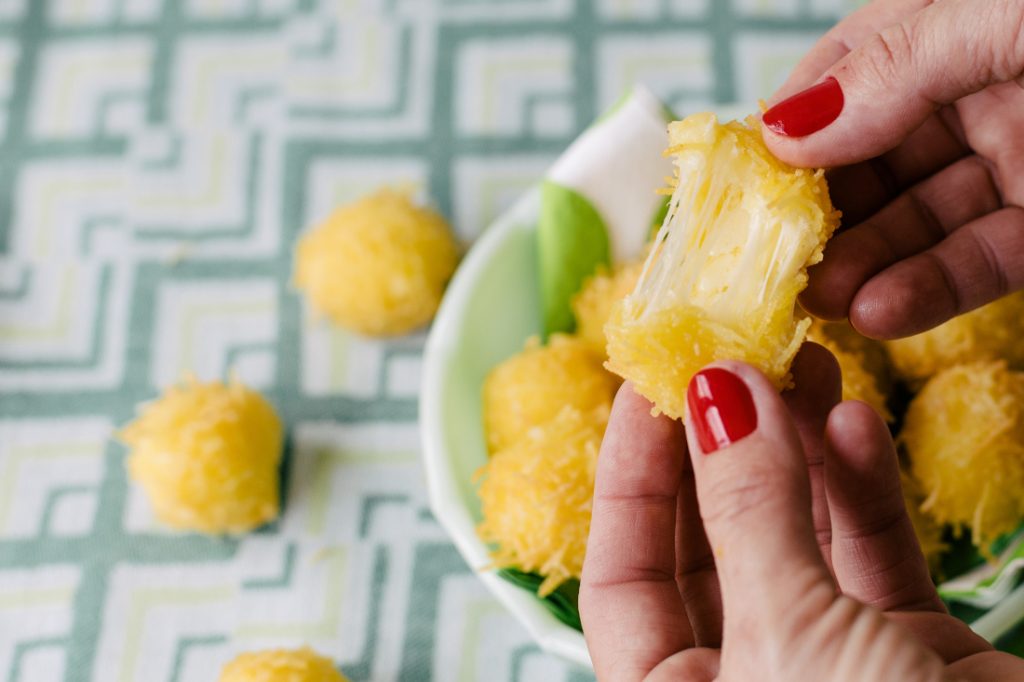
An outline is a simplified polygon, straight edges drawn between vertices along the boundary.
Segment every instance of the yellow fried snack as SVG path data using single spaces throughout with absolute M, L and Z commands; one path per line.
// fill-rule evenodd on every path
M 591 506 L 598 453 L 608 418 L 609 404 L 584 412 L 572 407 L 565 407 L 550 421 L 529 431 L 524 438 L 495 454 L 478 474 L 482 480 L 478 492 L 482 505 L 483 522 L 477 528 L 482 541 L 493 544 L 492 559 L 495 568 L 513 568 L 546 576 L 537 593 L 543 598 L 568 579 L 580 577 L 589 533 Z
M 483 404 L 484 422 L 489 452 L 494 453 L 522 439 L 529 430 L 550 420 L 566 405 L 585 410 L 610 402 L 618 386 L 616 378 L 603 369 L 600 359 L 585 342 L 573 336 L 554 334 L 546 346 L 541 346 L 536 338 L 531 338 L 523 351 L 507 359 L 493 369 L 486 378 L 483 389 Z
M 1024 290 L 1007 296 L 980 308 L 952 319 L 936 328 L 911 337 L 884 342 L 894 367 L 900 377 L 912 384 L 917 384 L 950 365 L 981 360 L 1006 360 L 1013 369 L 1024 369 Z
M 885 368 L 877 359 L 879 354 L 884 354 L 880 346 L 873 340 L 861 337 L 846 323 L 829 323 L 814 319 L 808 331 L 807 339 L 825 347 L 836 357 L 842 373 L 842 396 L 844 400 L 858 400 L 866 403 L 876 410 L 886 421 L 893 421 L 893 416 L 887 406 L 883 386 L 887 385 L 884 379 L 880 379 L 876 372 L 881 373 Z
M 352 204 L 339 208 L 320 226 L 301 238 L 296 248 L 294 283 L 305 295 L 313 311 L 344 327 L 366 335 L 383 336 L 403 334 L 424 325 L 433 318 L 458 259 L 458 248 L 444 219 L 433 210 L 415 205 L 407 193 L 389 189 L 383 189 Z
M 691 376 L 711 361 L 725 358 L 742 360 L 759 367 L 779 389 L 789 384 L 789 364 L 803 341 L 811 320 L 794 318 L 796 298 L 807 282 L 806 268 L 821 260 L 824 245 L 836 227 L 839 214 L 831 205 L 823 172 L 790 167 L 773 157 L 764 145 L 757 120 L 719 124 L 713 114 L 698 114 L 669 125 L 670 149 L 676 167 L 670 207 L 635 290 L 614 310 L 606 328 L 610 370 L 633 382 L 638 391 L 653 402 L 657 410 L 677 419 L 684 414 L 686 389 Z
M 643 266 L 642 261 L 625 265 L 617 269 L 612 273 L 600 272 L 588 279 L 581 290 L 573 297 L 571 304 L 577 325 L 576 332 L 578 336 L 589 344 L 600 357 L 606 357 L 606 339 L 604 328 L 614 306 L 634 289 Z
M 901 470 L 900 477 L 905 506 L 923 554 L 933 575 L 937 572 L 941 556 L 949 547 L 942 541 L 942 527 L 938 524 L 928 515 L 921 510 L 921 506 L 924 500 L 924 494 L 919 484 L 906 472 Z
M 277 518 L 279 508 L 279 466 L 282 450 L 282 425 L 272 406 L 258 393 L 237 382 L 204 384 L 191 379 L 181 385 L 170 387 L 156 400 L 143 406 L 138 417 L 120 432 L 119 437 L 130 449 L 127 465 L 131 477 L 143 487 L 158 519 L 173 528 L 210 533 L 242 533 Z
M 348 678 L 338 671 L 331 660 L 318 654 L 308 646 L 293 650 L 281 649 L 242 653 L 226 665 L 221 672 L 218 682 L 348 682 Z
M 882 342 L 867 337 L 859 333 L 848 321 L 834 322 L 819 320 L 815 320 L 812 326 L 812 330 L 820 326 L 822 333 L 836 343 L 839 348 L 847 352 L 854 353 L 861 357 L 864 368 L 874 377 L 876 384 L 881 393 L 886 394 L 891 390 L 893 382 L 893 373 L 888 354 Z
M 1010 371 L 1003 361 L 993 361 L 954 366 L 935 375 L 911 402 L 899 437 L 909 457 L 913 475 L 926 496 L 921 508 L 941 524 L 970 528 L 974 543 L 983 551 L 999 536 L 1016 528 L 1024 517 L 1024 408 L 1024 373 Z

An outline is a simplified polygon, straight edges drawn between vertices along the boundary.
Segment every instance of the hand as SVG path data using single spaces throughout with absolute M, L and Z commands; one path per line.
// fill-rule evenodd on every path
M 1024 0 L 875 0 L 831 29 L 802 61 L 772 102 L 780 101 L 815 84 L 827 84 L 765 113 L 765 142 L 778 157 L 800 167 L 837 167 L 828 174 L 834 203 L 844 212 L 843 229 L 829 244 L 823 262 L 811 271 L 810 285 L 800 300 L 810 313 L 830 319 L 849 317 L 854 326 L 869 337 L 892 338 L 913 334 L 1024 287 L 1024 101 Z
M 899 681 L 1024 679 L 1024 661 L 996 651 L 946 612 L 936 593 L 903 505 L 895 450 L 885 424 L 866 404 L 840 403 L 839 370 L 833 358 L 822 347 L 808 344 L 793 363 L 796 388 L 780 396 L 758 370 L 738 362 L 716 364 L 727 372 L 709 387 L 713 409 L 692 403 L 685 427 L 665 417 L 650 417 L 650 404 L 626 384 L 618 393 L 598 463 L 591 530 L 580 590 L 581 620 L 598 679 L 619 682 L 674 680 L 764 681 L 831 680 Z M 694 420 L 695 413 L 718 414 L 720 448 Z

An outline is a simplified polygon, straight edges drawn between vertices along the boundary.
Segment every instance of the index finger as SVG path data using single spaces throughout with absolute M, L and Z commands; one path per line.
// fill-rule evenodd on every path
M 934 0 L 879 0 L 857 10 L 846 17 L 825 33 L 797 65 L 785 82 L 768 101 L 770 106 L 816 83 L 826 70 L 872 35 L 920 10 Z
M 785 636 L 785 625 L 798 622 L 802 616 L 817 615 L 835 597 L 835 587 L 816 541 L 812 520 L 811 495 L 807 466 L 800 438 L 787 407 L 769 380 L 753 366 L 731 361 L 715 363 L 696 374 L 688 387 L 686 424 L 698 500 L 708 539 L 714 551 L 724 606 L 724 642 L 733 634 L 751 627 L 770 629 L 773 635 Z
M 598 461 L 590 534 L 580 589 L 580 610 L 588 647 L 599 679 L 640 680 L 671 654 L 693 646 L 693 635 L 676 582 L 675 532 L 678 497 L 686 455 L 685 438 L 680 424 L 664 416 L 651 417 L 651 403 L 637 395 L 628 382 L 618 391 Z

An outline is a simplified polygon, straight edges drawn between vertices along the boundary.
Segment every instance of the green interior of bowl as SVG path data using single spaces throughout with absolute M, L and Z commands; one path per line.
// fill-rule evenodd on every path
M 481 391 L 485 377 L 496 364 L 520 350 L 528 336 L 539 334 L 541 329 L 536 252 L 536 233 L 533 225 L 525 221 L 515 224 L 507 231 L 476 278 L 452 337 L 453 350 L 443 393 L 443 414 L 445 437 L 457 476 L 459 494 L 475 520 L 480 520 L 480 505 L 472 480 L 474 472 L 486 462 L 487 456 L 483 429 Z

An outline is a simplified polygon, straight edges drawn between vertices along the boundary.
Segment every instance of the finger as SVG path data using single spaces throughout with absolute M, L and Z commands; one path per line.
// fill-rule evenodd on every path
M 931 176 L 969 154 L 970 148 L 964 139 L 954 110 L 945 108 L 929 118 L 904 141 L 894 149 L 879 156 L 860 163 L 830 169 L 827 174 L 830 198 L 837 209 L 841 211 L 843 228 L 857 225 L 881 209 L 888 203 L 913 185 Z
M 986 162 L 978 157 L 972 156 L 959 161 L 908 190 L 864 222 L 839 234 L 828 244 L 823 261 L 811 270 L 809 283 L 801 297 L 801 304 L 812 314 L 827 319 L 842 319 L 850 315 L 850 306 L 865 282 L 895 263 L 933 247 L 958 228 L 999 208 L 1001 202 Z
M 693 632 L 694 645 L 698 647 L 720 647 L 722 638 L 722 609 L 718 579 L 713 557 L 700 516 L 692 467 L 688 457 L 684 457 L 682 479 L 678 496 L 676 526 L 676 578 L 679 592 Z
M 798 64 L 783 85 L 769 100 L 769 104 L 774 104 L 816 83 L 826 70 L 873 35 L 922 9 L 933 0 L 891 0 L 887 2 L 873 2 L 853 12 L 838 23 L 824 35 Z
M 926 563 L 907 513 L 901 489 L 897 456 L 888 428 L 870 406 L 856 401 L 846 401 L 833 410 L 826 429 L 827 454 L 825 468 L 826 488 L 832 523 L 832 546 L 833 568 L 839 588 L 848 596 L 882 610 L 945 611 L 931 580 Z
M 947 672 L 949 679 L 958 680 L 1017 680 L 1024 679 L 1024 660 L 1016 656 L 1000 651 L 987 650 L 958 660 L 947 667 Z
M 886 613 L 888 619 L 899 624 L 912 632 L 918 641 L 941 656 L 947 664 L 980 652 L 993 650 L 991 644 L 972 631 L 966 623 L 950 616 L 947 612 L 925 611 L 920 612 L 900 611 Z M 1015 679 L 1013 678 L 994 678 L 998 679 Z
M 831 527 L 824 483 L 824 436 L 827 419 L 833 407 L 839 403 L 842 394 L 841 375 L 837 361 L 827 349 L 815 343 L 806 342 L 794 359 L 791 369 L 795 388 L 783 392 L 782 397 L 793 419 L 804 452 L 810 486 L 812 517 L 815 534 L 823 559 L 827 566 L 831 566 Z
M 1024 288 L 1024 208 L 1011 206 L 977 219 L 960 228 L 935 246 L 919 254 L 896 263 L 871 279 L 859 289 L 850 307 L 850 322 L 863 334 L 876 338 L 895 338 L 925 331 L 955 316 L 972 310 L 1011 292 Z
M 830 601 L 835 591 L 814 537 L 808 476 L 799 438 L 784 402 L 762 373 L 741 362 L 719 362 L 695 375 L 688 389 L 687 433 L 702 518 L 714 553 L 722 592 L 726 642 L 737 628 L 776 628 L 780 619 L 794 618 L 794 605 L 825 608 L 821 596 Z
M 705 648 L 696 648 L 681 652 L 663 662 L 651 674 L 644 682 L 710 682 L 719 679 L 721 656 L 720 650 Z
M 590 532 L 579 597 L 584 632 L 598 676 L 626 680 L 641 679 L 661 661 L 676 652 L 693 645 L 693 637 L 675 580 L 674 538 L 678 495 L 686 452 L 681 425 L 666 417 L 651 417 L 651 404 L 635 393 L 628 381 L 616 396 L 598 462 Z
M 1024 130 L 1024 82 L 995 85 L 955 103 L 958 117 L 969 124 L 965 127 L 965 138 L 978 155 L 991 160 L 994 168 L 994 177 L 1005 203 L 1024 206 L 1024 135 L 1014 132 Z
M 980 4 L 971 0 L 946 0 L 930 5 L 874 35 L 826 71 L 820 87 L 800 93 L 765 112 L 765 141 L 777 157 L 797 166 L 813 167 L 845 165 L 871 158 L 893 148 L 940 107 L 993 84 L 1019 79 L 1024 68 L 1024 53 L 1019 38 L 1019 29 L 1024 21 L 1024 4 L 1016 0 L 993 0 Z

